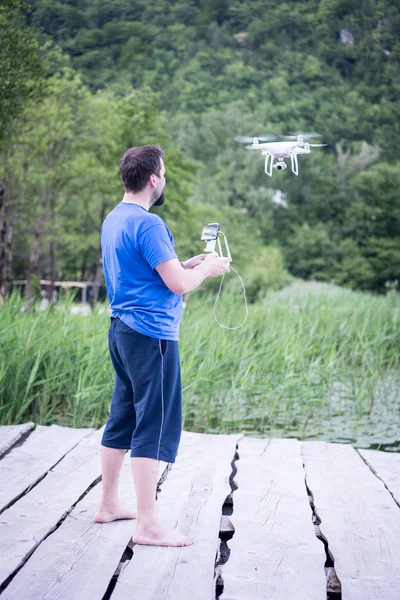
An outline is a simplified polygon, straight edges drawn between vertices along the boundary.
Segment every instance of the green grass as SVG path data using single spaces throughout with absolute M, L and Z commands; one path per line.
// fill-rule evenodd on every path
M 44 311 L 35 310 L 21 312 L 23 303 L 18 297 L 14 297 L 0 309 L 0 331 L 1 347 L 0 370 L 0 393 L 1 399 L 0 414 L 2 423 L 14 423 L 29 419 L 42 424 L 58 423 L 75 427 L 99 425 L 105 420 L 111 396 L 113 375 L 107 348 L 107 328 L 108 320 L 105 308 L 100 306 L 88 316 L 71 314 L 71 300 L 58 304 L 56 308 Z
M 227 432 L 241 428 L 256 434 L 316 438 L 382 444 L 400 443 L 399 388 L 400 297 L 393 295 L 381 297 L 357 293 L 324 284 L 299 284 L 269 295 L 261 302 L 250 307 L 249 319 L 243 328 L 234 332 L 223 330 L 214 325 L 212 317 L 212 297 L 205 301 L 198 297 L 190 301 L 184 317 L 181 346 L 185 404 L 185 422 L 188 428 L 203 431 Z M 229 324 L 241 323 L 243 307 L 225 295 L 218 304 L 218 318 Z
M 358 293 L 323 284 L 297 284 L 267 296 L 261 301 L 250 306 L 249 319 L 242 329 L 230 331 L 219 328 L 214 321 L 212 311 L 215 295 L 192 294 L 182 320 L 180 348 L 182 365 L 184 425 L 187 429 L 206 432 L 227 432 L 244 430 L 256 435 L 352 441 L 359 445 L 399 445 L 400 403 L 399 391 L 400 297 L 396 294 L 380 297 Z M 107 349 L 108 313 L 101 305 L 88 316 L 72 315 L 69 301 L 51 310 L 21 312 L 22 303 L 16 296 L 0 308 L 1 357 L 0 362 L 0 417 L 3 424 L 20 422 L 29 419 L 45 424 L 56 423 L 73 426 L 100 426 L 106 420 L 113 386 L 113 373 Z M 223 293 L 217 307 L 218 320 L 233 326 L 241 322 L 244 310 L 242 299 Z

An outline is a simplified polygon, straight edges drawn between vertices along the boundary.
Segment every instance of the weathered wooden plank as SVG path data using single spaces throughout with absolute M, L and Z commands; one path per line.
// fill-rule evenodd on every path
M 360 449 L 358 450 L 361 455 L 383 481 L 389 490 L 393 495 L 396 501 L 400 504 L 400 453 L 383 452 L 374 450 L 368 450 Z
M 94 516 L 99 504 L 101 495 L 101 484 L 94 487 L 76 506 L 57 530 L 52 533 L 37 549 L 11 582 L 2 594 L 2 600 L 14 600 L 19 597 L 28 600 L 69 600 L 74 599 L 89 600 L 102 599 L 123 552 L 133 532 L 133 521 L 117 521 L 105 524 L 94 523 Z M 128 456 L 126 456 L 121 476 L 120 495 L 125 501 L 131 503 L 135 497 Z
M 237 441 L 240 436 L 234 435 L 204 435 L 191 433 L 184 436 L 181 446 L 179 457 L 162 488 L 158 502 L 162 522 L 168 526 L 177 527 L 180 531 L 194 538 L 195 542 L 192 546 L 181 548 L 165 548 L 135 545 L 133 557 L 122 572 L 112 595 L 112 600 L 187 600 L 211 600 L 215 598 L 214 579 L 214 563 L 219 544 L 218 537 L 222 506 L 230 491 L 229 478 Z
M 6 452 L 14 445 L 27 433 L 34 428 L 34 423 L 29 422 L 24 424 L 5 426 L 0 426 L 0 458 Z
M 321 519 L 320 531 L 328 541 L 330 550 L 335 560 L 335 570 L 341 582 L 343 598 L 347 600 L 399 600 L 400 580 L 400 510 L 382 482 L 371 471 L 351 445 L 320 442 L 304 442 L 302 448 L 308 485 L 313 494 L 316 511 Z
M 222 597 L 231 600 L 259 600 L 272 599 L 320 600 L 326 597 L 326 581 L 324 566 L 326 557 L 323 545 L 315 536 L 311 510 L 305 485 L 305 476 L 302 463 L 300 442 L 293 439 L 281 440 L 277 439 L 267 440 L 244 438 L 239 444 L 239 459 L 236 463 L 237 473 L 234 480 L 239 487 L 233 494 L 233 513 L 230 518 L 235 528 L 234 536 L 228 543 L 231 553 L 228 561 L 223 567 L 224 592 Z
M 100 430 L 94 434 L 85 438 L 60 461 L 35 487 L 1 515 L 0 520 L 0 586 L 16 569 L 21 566 L 48 534 L 52 532 L 58 523 L 70 510 L 80 497 L 101 474 L 101 467 L 99 458 L 101 437 L 104 430 Z
M 0 500 L 0 509 L 2 509 L 43 477 L 59 460 L 85 437 L 92 433 L 94 429 L 76 429 L 53 425 L 49 427 L 38 426 L 22 446 L 15 448 L 0 461 Z

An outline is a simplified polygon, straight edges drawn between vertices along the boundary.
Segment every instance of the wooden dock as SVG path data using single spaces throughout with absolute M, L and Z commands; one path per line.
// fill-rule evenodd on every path
M 176 463 L 171 467 L 161 462 L 158 501 L 162 521 L 194 537 L 195 545 L 185 548 L 163 548 L 132 545 L 133 520 L 98 525 L 93 519 L 101 494 L 100 457 L 101 431 L 29 424 L 0 427 L 0 600 L 215 600 L 400 600 L 400 454 L 354 449 L 351 445 L 320 442 L 301 442 L 295 439 L 256 439 L 238 435 L 207 435 L 184 432 Z M 120 493 L 126 502 L 136 503 L 127 453 L 121 478 Z

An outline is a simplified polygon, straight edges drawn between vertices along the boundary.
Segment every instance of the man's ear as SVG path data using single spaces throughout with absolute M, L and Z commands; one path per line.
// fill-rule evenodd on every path
M 152 187 L 156 187 L 157 185 L 156 176 L 153 174 L 152 174 L 149 179 L 150 184 Z

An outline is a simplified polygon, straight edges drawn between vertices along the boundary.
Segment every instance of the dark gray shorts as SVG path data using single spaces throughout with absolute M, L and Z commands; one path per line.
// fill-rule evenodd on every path
M 181 381 L 178 342 L 152 338 L 135 331 L 117 318 L 111 318 L 108 338 L 110 354 L 116 375 L 115 385 L 109 415 L 101 442 L 103 446 L 121 449 L 130 449 L 131 457 L 144 457 L 157 459 L 171 463 L 175 462 L 181 435 L 182 419 Z

